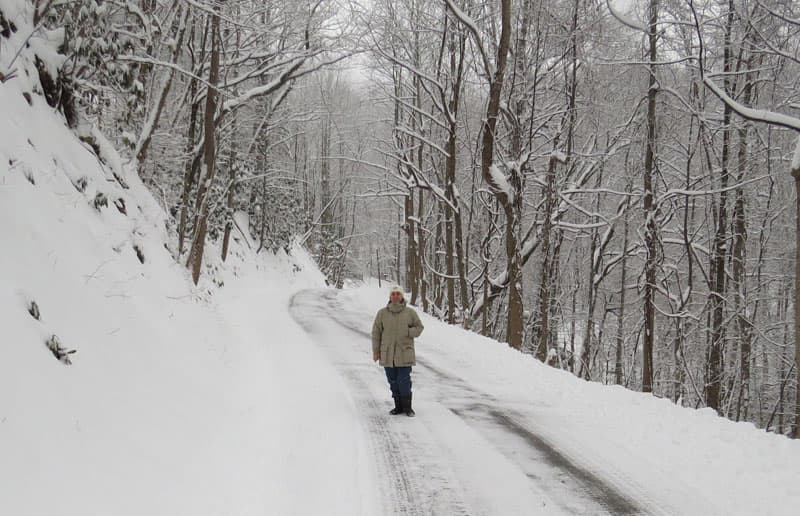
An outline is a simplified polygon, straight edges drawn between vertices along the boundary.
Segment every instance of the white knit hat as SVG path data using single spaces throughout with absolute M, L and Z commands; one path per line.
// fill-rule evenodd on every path
M 405 294 L 404 290 L 399 286 L 393 286 L 390 291 L 390 295 L 395 293 L 399 293 L 404 296 Z

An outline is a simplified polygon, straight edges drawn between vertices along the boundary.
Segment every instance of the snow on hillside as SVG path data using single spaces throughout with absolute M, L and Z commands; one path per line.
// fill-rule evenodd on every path
M 13 65 L 19 76 L 0 85 L 0 353 L 0 515 L 176 515 L 263 514 L 268 506 L 278 514 L 348 513 L 369 503 L 369 496 L 354 495 L 359 485 L 358 451 L 346 441 L 358 431 L 346 410 L 321 433 L 317 424 L 345 394 L 336 390 L 338 378 L 320 365 L 311 343 L 286 314 L 289 293 L 299 288 L 323 285 L 322 276 L 302 249 L 285 254 L 254 256 L 237 244 L 227 264 L 221 265 L 213 245 L 207 252 L 209 263 L 199 288 L 194 287 L 185 268 L 171 257 L 164 244 L 169 240 L 163 212 L 133 172 L 126 173 L 113 149 L 95 132 L 95 144 L 102 149 L 104 166 L 86 143 L 82 143 L 38 93 L 29 51 L 23 51 Z M 10 69 L 10 45 L 23 43 L 30 27 L 19 26 L 18 37 L 0 40 L 0 70 Z M 60 362 L 45 344 L 55 338 L 61 352 L 76 350 Z M 4 1 L 6 15 L 24 4 Z M 299 363 L 315 382 L 310 382 L 296 373 Z M 299 486 L 315 486 L 311 498 Z M 40 48 L 45 43 L 34 37 L 31 48 Z

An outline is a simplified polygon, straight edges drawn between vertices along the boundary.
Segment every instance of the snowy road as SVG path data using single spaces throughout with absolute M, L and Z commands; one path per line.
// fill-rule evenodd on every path
M 619 472 L 598 465 L 574 450 L 564 450 L 530 423 L 533 416 L 524 406 L 499 400 L 474 388 L 467 378 L 459 378 L 436 361 L 444 359 L 418 344 L 418 363 L 413 376 L 417 418 L 392 417 L 387 414 L 391 402 L 382 369 L 370 362 L 369 329 L 373 315 L 348 306 L 338 290 L 304 290 L 291 299 L 290 313 L 321 348 L 346 381 L 354 405 L 362 416 L 365 435 L 369 435 L 368 454 L 374 457 L 373 472 L 377 493 L 372 493 L 385 514 L 610 514 L 618 515 L 686 513 L 651 497 L 641 485 Z

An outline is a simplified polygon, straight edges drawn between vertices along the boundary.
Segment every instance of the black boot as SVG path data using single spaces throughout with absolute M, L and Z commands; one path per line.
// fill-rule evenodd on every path
M 393 397 L 395 405 L 393 409 L 388 413 L 391 415 L 397 415 L 405 412 L 402 405 L 401 400 L 401 398 L 397 397 Z
M 403 412 L 409 417 L 414 417 L 415 413 L 412 407 L 412 396 L 410 393 L 408 397 L 401 398 L 402 408 Z

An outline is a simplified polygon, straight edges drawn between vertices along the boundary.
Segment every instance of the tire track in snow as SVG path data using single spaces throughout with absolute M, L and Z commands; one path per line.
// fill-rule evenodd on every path
M 470 400 L 481 400 L 462 407 L 448 407 L 461 417 L 480 423 L 481 418 L 491 417 L 497 425 L 508 433 L 522 439 L 529 447 L 538 451 L 541 455 L 540 459 L 574 479 L 582 491 L 610 514 L 617 515 L 635 515 L 644 514 L 658 516 L 686 514 L 685 510 L 674 506 L 668 496 L 653 497 L 645 485 L 619 469 L 598 462 L 590 458 L 575 444 L 569 449 L 559 446 L 553 432 L 532 424 L 529 419 L 517 411 L 502 406 L 498 400 L 475 389 L 460 378 L 456 377 L 424 360 L 420 362 L 418 357 L 418 362 L 437 378 L 440 383 L 451 385 L 460 391 L 468 391 Z M 720 513 L 719 509 L 694 490 L 687 489 L 681 493 L 672 493 L 684 495 L 691 492 L 694 507 L 692 514 L 707 516 Z M 661 474 L 657 465 L 650 464 L 654 481 L 658 485 L 656 478 Z
M 461 379 L 452 376 L 424 360 L 421 364 L 440 380 L 471 394 L 471 399 L 478 401 L 462 407 L 448 407 L 458 416 L 479 424 L 482 419 L 492 419 L 496 428 L 520 439 L 529 447 L 536 450 L 539 460 L 545 461 L 550 467 L 573 480 L 576 488 L 581 490 L 583 495 L 592 500 L 610 514 L 621 516 L 629 516 L 645 514 L 662 514 L 661 510 L 654 509 L 659 506 L 652 501 L 644 490 L 637 488 L 633 482 L 618 482 L 616 478 L 608 477 L 622 477 L 618 473 L 596 473 L 596 468 L 589 465 L 585 457 L 566 453 L 541 434 L 531 429 L 522 415 L 501 405 L 496 399 L 475 390 Z
M 374 374 L 374 368 L 367 366 L 354 366 L 349 363 L 336 363 L 337 368 L 350 387 L 358 412 L 369 415 L 366 419 L 366 432 L 379 475 L 388 481 L 380 483 L 382 498 L 386 514 L 421 515 L 433 514 L 470 515 L 450 484 L 454 481 L 447 472 L 431 471 L 433 464 L 426 464 L 422 458 L 430 455 L 424 450 L 410 449 L 420 447 L 409 435 L 398 432 L 396 423 L 417 423 L 398 416 L 396 420 L 388 415 L 388 406 L 378 401 L 371 391 L 371 383 L 364 377 Z M 297 323 L 312 336 L 323 337 L 318 320 L 333 320 L 328 313 L 312 302 L 301 303 L 300 296 L 309 295 L 309 291 L 300 291 L 290 299 L 290 312 Z M 329 302 L 335 301 L 335 291 L 313 291 L 314 299 L 322 297 Z M 432 476 L 438 478 L 434 490 L 428 484 Z
M 599 468 L 579 454 L 567 454 L 524 423 L 525 418 L 513 410 L 501 409 L 497 400 L 474 389 L 461 379 L 449 374 L 417 356 L 417 363 L 436 377 L 441 384 L 447 385 L 460 392 L 462 399 L 470 399 L 471 403 L 459 406 L 448 406 L 447 402 L 441 401 L 450 411 L 474 426 L 480 426 L 481 420 L 491 419 L 495 434 L 498 429 L 523 441 L 529 447 L 536 450 L 539 459 L 547 462 L 550 467 L 570 478 L 576 489 L 581 491 L 580 496 L 594 502 L 599 510 L 605 513 L 624 516 L 651 514 L 678 514 L 674 510 L 654 501 L 643 488 L 620 472 Z M 344 328 L 369 339 L 371 335 L 351 322 L 342 320 L 338 315 L 343 310 L 332 310 L 319 315 L 329 318 Z M 335 290 L 317 292 L 328 302 L 342 308 Z M 562 508 L 579 513 L 566 497 L 555 496 L 564 504 Z M 506 454 L 514 461 L 522 460 L 513 452 Z M 497 436 L 493 434 L 491 442 L 498 442 Z M 531 477 L 532 481 L 540 482 L 541 478 Z
M 409 466 L 397 440 L 388 427 L 386 417 L 379 413 L 380 408 L 374 398 L 362 396 L 358 396 L 355 401 L 359 410 L 369 415 L 367 427 L 367 434 L 370 439 L 370 447 L 373 451 L 373 456 L 379 460 L 378 469 L 381 473 L 388 473 L 390 480 L 388 489 L 383 484 L 383 499 L 391 499 L 391 507 L 396 513 L 412 515 L 420 514 L 415 496 L 416 490 L 409 472 Z M 345 378 L 357 392 L 368 392 L 368 387 L 358 373 L 348 368 L 343 371 Z

